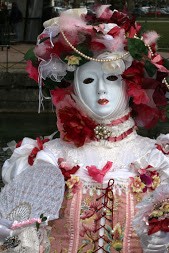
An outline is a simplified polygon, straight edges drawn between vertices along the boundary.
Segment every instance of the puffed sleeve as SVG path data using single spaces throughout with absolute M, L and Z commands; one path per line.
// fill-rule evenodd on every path
M 49 141 L 50 143 L 49 139 L 43 139 L 37 138 L 36 140 L 29 138 L 25 137 L 22 141 L 20 146 L 15 148 L 10 158 L 6 160 L 2 168 L 2 179 L 5 184 L 9 183 L 10 182 L 14 179 L 21 173 L 26 170 L 32 168 L 32 166 L 38 162 L 37 160 L 42 160 L 46 162 L 50 163 L 54 165 L 57 165 L 55 157 L 52 153 L 52 152 L 48 150 L 45 146 L 46 142 Z
M 169 248 L 169 230 L 168 226 L 169 222 L 169 189 L 168 184 L 163 184 L 156 189 L 152 192 L 146 195 L 140 203 L 136 206 L 137 210 L 136 216 L 133 221 L 133 225 L 135 230 L 137 234 L 140 238 L 143 250 L 144 253 L 156 253 L 154 252 L 163 253 L 167 253 Z

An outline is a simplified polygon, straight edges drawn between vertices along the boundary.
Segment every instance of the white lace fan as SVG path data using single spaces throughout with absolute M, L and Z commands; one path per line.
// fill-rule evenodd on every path
M 63 200 L 64 190 L 64 185 L 65 185 L 63 176 L 60 170 L 54 166 L 48 163 L 41 161 L 30 169 L 22 172 L 16 179 L 7 185 L 3 188 L 0 194 L 0 219 L 6 219 L 12 221 L 16 221 L 20 222 L 28 219 L 35 218 L 39 218 L 41 214 L 43 214 L 48 217 L 49 221 L 58 218 L 59 210 L 61 206 Z

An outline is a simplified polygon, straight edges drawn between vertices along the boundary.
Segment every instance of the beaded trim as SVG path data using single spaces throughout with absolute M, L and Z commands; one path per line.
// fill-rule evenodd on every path
M 154 54 L 150 45 L 148 44 L 143 43 L 146 45 L 144 46 L 147 46 L 149 51 L 150 51 L 152 58 L 154 55 Z M 143 40 L 143 37 L 139 38 L 136 34 L 134 37 L 136 39 L 138 39 L 144 42 Z
M 169 83 L 168 83 L 166 78 L 165 77 L 162 81 L 162 83 L 164 83 L 169 90 Z
M 128 54 L 129 56 L 129 52 L 126 52 L 120 56 L 117 57 L 113 59 L 98 59 L 91 57 L 88 56 L 79 51 L 79 50 L 72 45 L 65 35 L 63 31 L 61 31 L 63 37 L 69 46 L 77 53 L 84 58 L 88 60 L 94 61 L 97 62 L 108 62 L 117 61 L 117 60 L 125 58 Z

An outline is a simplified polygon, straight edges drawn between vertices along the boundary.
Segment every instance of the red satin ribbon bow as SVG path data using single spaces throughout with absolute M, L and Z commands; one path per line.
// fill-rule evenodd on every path
M 169 219 L 165 218 L 164 220 L 159 220 L 154 218 L 149 221 L 149 226 L 148 235 L 150 235 L 159 231 L 168 232 L 169 232 Z
M 37 153 L 41 150 L 43 150 L 43 144 L 49 141 L 49 140 L 48 138 L 44 139 L 40 139 L 38 136 L 36 139 L 37 143 L 37 147 L 34 147 L 31 152 L 28 158 L 28 162 L 30 166 L 31 165 L 32 166 L 37 155 Z
M 96 181 L 100 183 L 104 182 L 103 181 L 103 179 L 106 174 L 110 169 L 111 168 L 113 163 L 109 161 L 108 161 L 104 167 L 103 166 L 102 170 L 97 169 L 97 167 L 93 165 L 89 166 L 86 166 L 87 169 L 90 176 Z

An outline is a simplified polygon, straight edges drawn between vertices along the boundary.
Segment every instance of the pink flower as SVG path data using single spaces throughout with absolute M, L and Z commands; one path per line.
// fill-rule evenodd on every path
M 46 60 L 50 59 L 50 54 L 49 49 L 51 48 L 50 45 L 47 44 L 47 46 L 45 43 L 41 43 L 37 45 L 36 45 L 34 49 L 34 52 L 37 57 L 41 59 Z
M 156 54 L 151 61 L 158 69 L 158 70 L 162 72 L 166 72 L 169 73 L 169 70 L 163 65 L 164 63 L 163 64 L 163 59 L 160 54 Z
M 136 104 L 147 104 L 149 102 L 149 98 L 146 93 L 144 89 L 140 88 L 142 87 L 134 83 L 130 83 L 128 89 L 128 91 L 127 92 L 130 97 L 133 97 L 133 102 Z
M 71 87 L 63 88 L 65 89 L 61 88 L 63 89 L 59 88 L 55 88 L 57 89 L 51 91 L 52 101 L 52 102 L 56 107 L 57 105 L 60 101 L 63 101 L 66 95 L 70 95 L 73 91 L 72 85 Z
M 111 5 L 101 5 L 103 6 L 99 6 L 96 10 L 96 14 L 97 18 L 108 20 L 110 19 L 113 13 L 113 11 L 109 9 L 109 6 Z
M 39 73 L 38 72 L 38 68 L 34 66 L 33 65 L 31 60 L 28 60 L 27 63 L 26 67 L 26 71 L 28 72 L 30 78 L 34 80 L 38 83 L 38 79 Z

